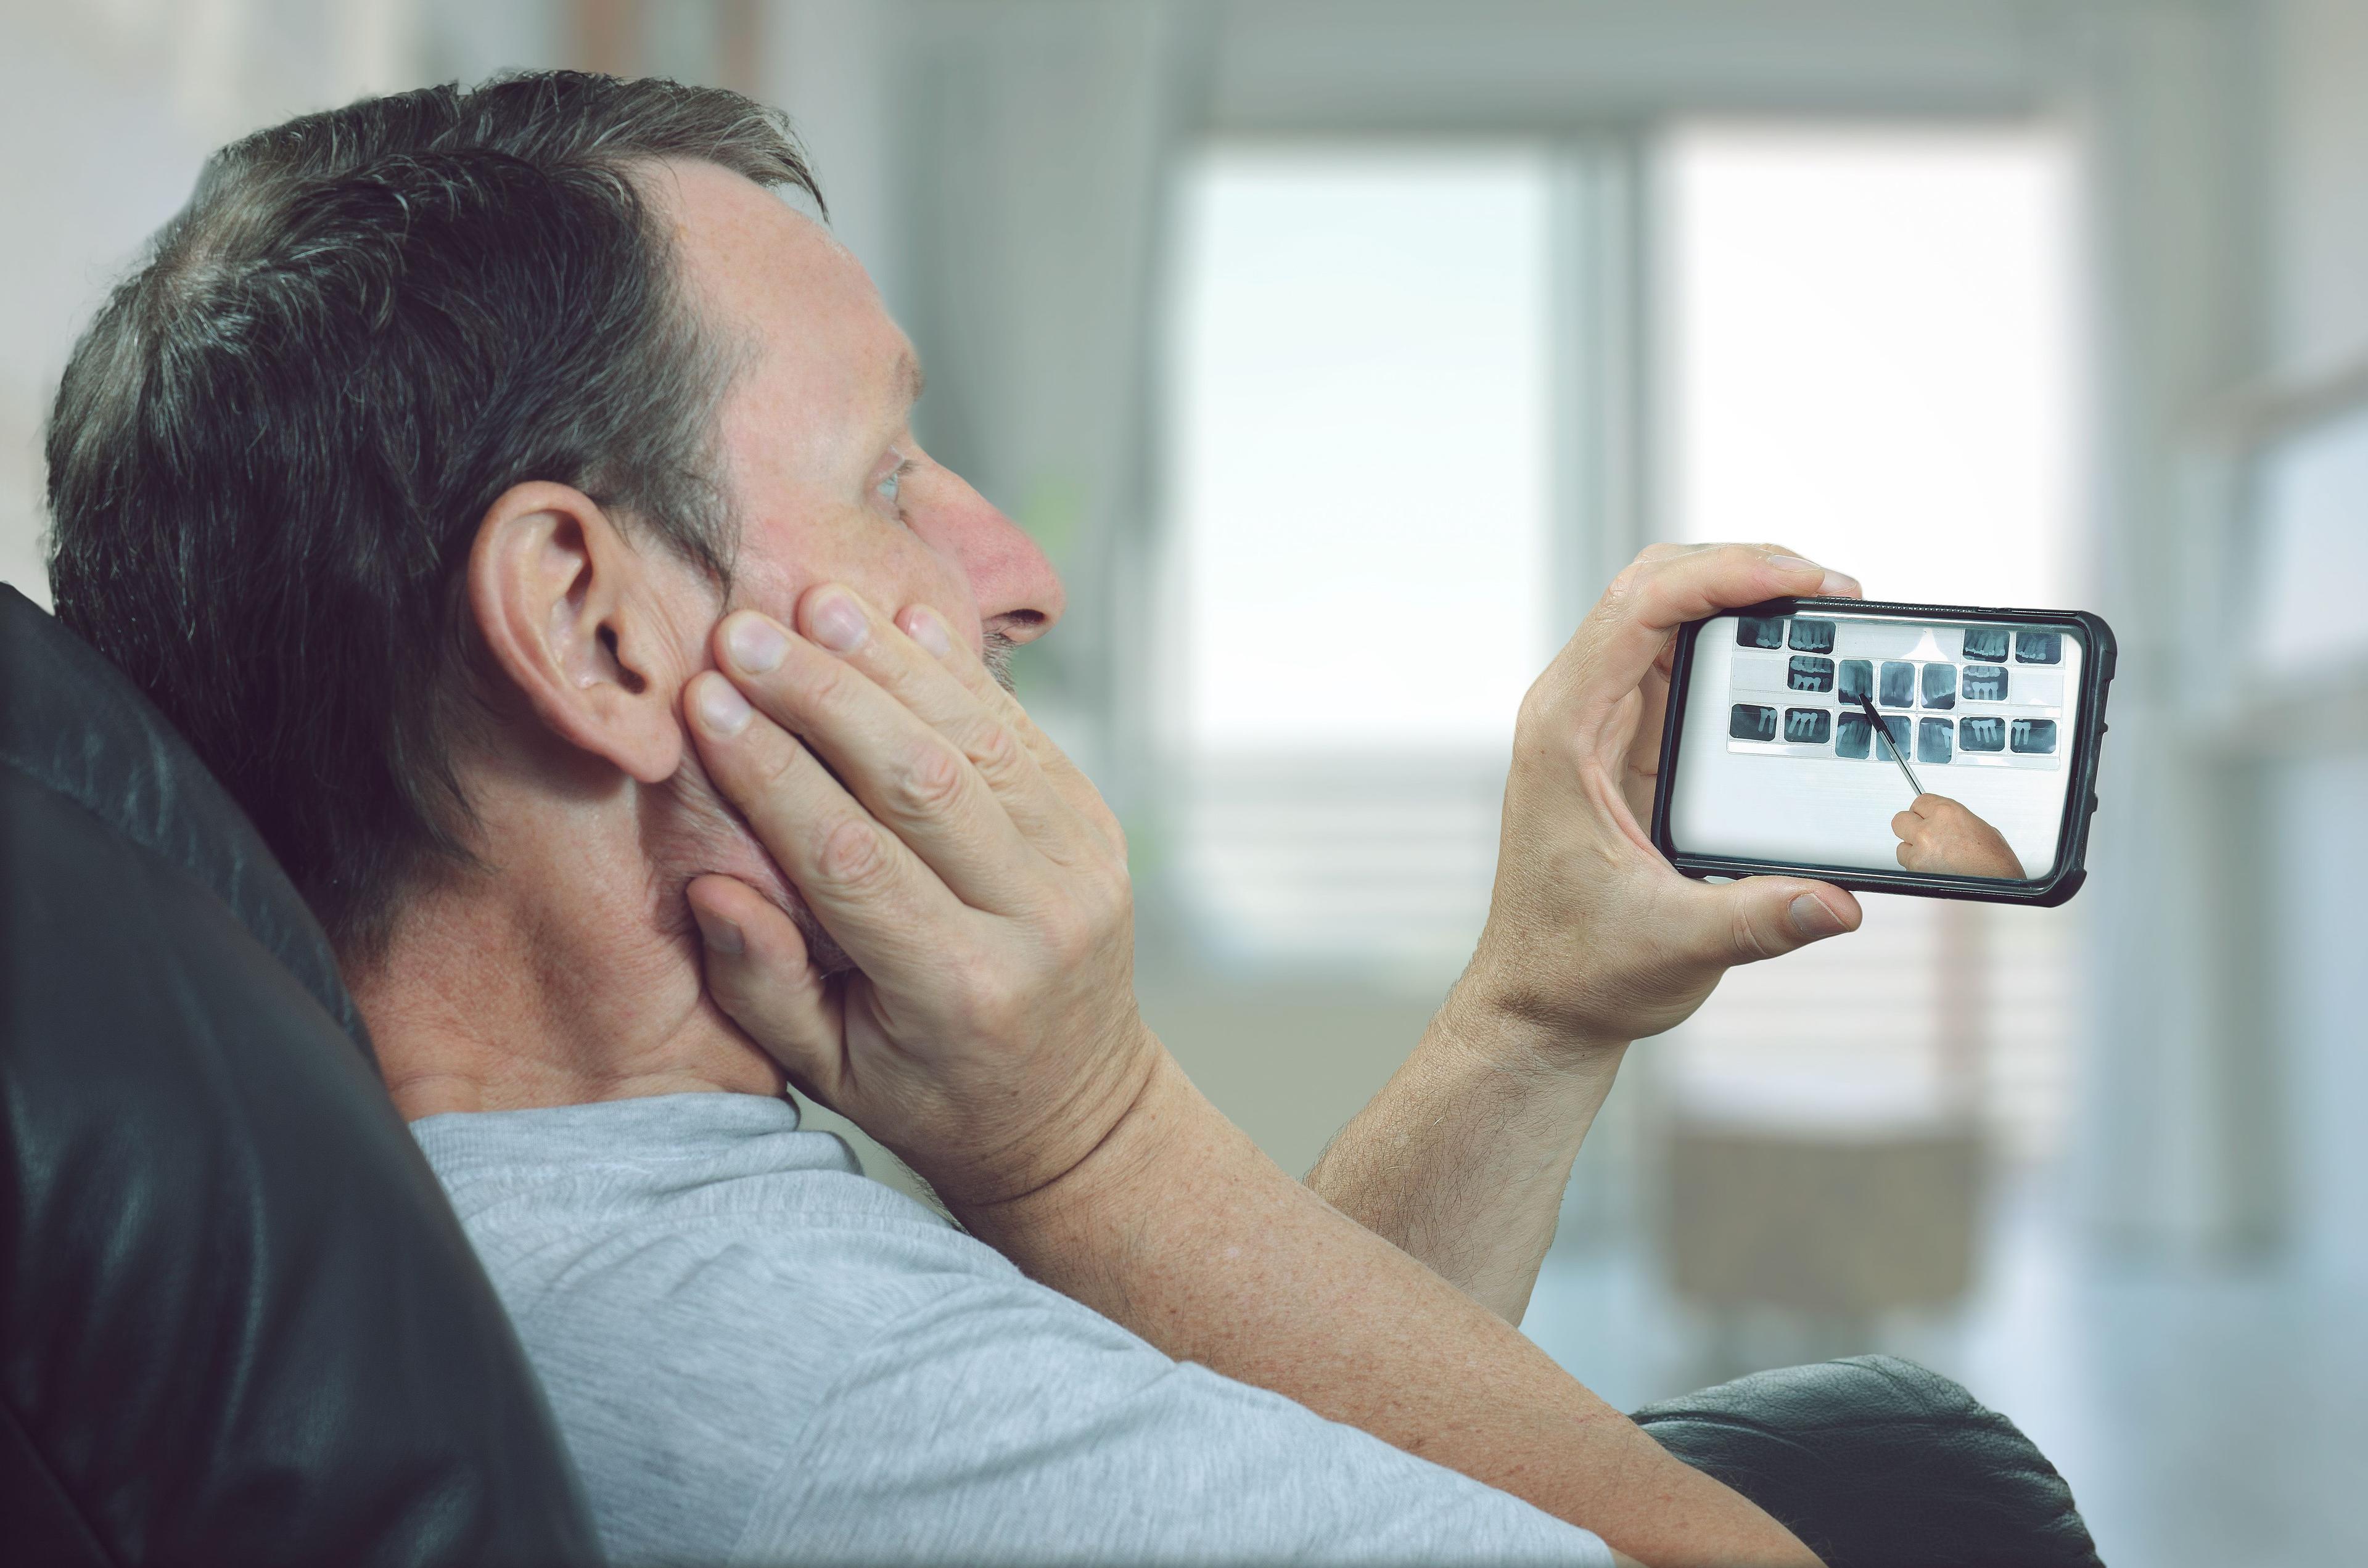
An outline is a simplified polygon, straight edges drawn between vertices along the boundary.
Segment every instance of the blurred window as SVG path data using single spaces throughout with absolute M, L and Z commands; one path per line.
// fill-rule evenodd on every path
M 2260 555 L 2254 610 L 2255 655 L 2270 673 L 2303 680 L 2299 689 L 2308 695 L 2318 681 L 2337 671 L 2357 672 L 2368 658 L 2368 607 L 2360 591 L 2368 581 L 2368 527 L 2362 527 L 2360 496 L 2368 495 L 2368 409 L 2360 409 L 2317 425 L 2271 447 L 2260 459 Z
M 1504 767 L 1519 699 L 1549 654 L 1549 182 L 1544 156 L 1526 150 L 1216 149 L 1186 178 L 1166 443 L 1172 479 L 1167 591 L 1168 818 L 1177 835 L 1174 882 L 1216 950 L 1250 962 L 1394 967 L 1428 983 L 1460 968 L 1486 911 Z
M 2073 154 L 2068 138 L 2045 129 L 1714 124 L 1680 129 L 1663 143 L 1658 169 L 1665 337 L 1664 479 L 1680 538 L 1774 540 L 1860 576 L 1872 597 L 2012 606 L 2076 607 L 2081 440 Z M 2042 1156 L 2055 1144 L 2068 1096 L 2080 904 L 2048 912 L 1877 896 L 1856 936 L 1731 975 L 1677 1043 L 1681 1096 L 1699 1114 L 1882 1125 L 1983 1110 L 2013 1155 Z

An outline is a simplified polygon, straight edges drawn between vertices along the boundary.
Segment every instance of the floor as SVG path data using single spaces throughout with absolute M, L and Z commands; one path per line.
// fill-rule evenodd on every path
M 1600 1244 L 1558 1246 L 1549 1257 L 1524 1327 L 1551 1354 L 1607 1399 L 1627 1408 L 1752 1369 L 1870 1349 L 1907 1356 L 1949 1374 L 2016 1420 L 2066 1476 L 2108 1564 L 2161 1568 L 2318 1568 L 2368 1562 L 2368 1512 L 2358 1497 L 2368 1480 L 2368 1296 L 2274 1266 L 2197 1269 L 2098 1255 L 2075 1245 L 2049 1205 L 2032 1197 L 1998 1207 L 1976 1296 L 1950 1318 L 1846 1325 L 1776 1321 L 1715 1325 L 1665 1293 L 1638 1249 Z

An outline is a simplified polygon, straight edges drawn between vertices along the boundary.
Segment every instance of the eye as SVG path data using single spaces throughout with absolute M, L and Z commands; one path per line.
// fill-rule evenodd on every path
M 888 471 L 873 481 L 873 492 L 901 515 L 900 504 L 902 479 L 917 466 L 915 460 L 902 452 L 892 449 L 888 455 L 889 464 Z

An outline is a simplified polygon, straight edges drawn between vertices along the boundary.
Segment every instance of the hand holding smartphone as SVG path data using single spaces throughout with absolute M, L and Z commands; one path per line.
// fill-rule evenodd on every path
M 1692 876 L 1813 875 L 1848 888 L 2045 905 L 2065 903 L 2080 886 L 2107 689 L 2114 668 L 2114 638 L 2101 619 L 2085 612 L 2016 610 L 1873 602 L 1844 598 L 1781 599 L 1688 624 L 1677 633 L 1651 832 L 1655 844 L 1678 869 Z

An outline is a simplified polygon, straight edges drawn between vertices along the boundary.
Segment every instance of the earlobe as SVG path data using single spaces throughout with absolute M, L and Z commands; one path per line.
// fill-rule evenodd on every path
M 468 563 L 466 590 L 471 613 L 491 667 L 485 674 L 512 688 L 550 734 L 644 783 L 661 783 L 679 767 L 684 742 L 664 673 L 663 627 L 649 603 L 641 558 L 598 505 L 570 486 L 536 483 L 514 486 L 496 500 L 482 519 Z

